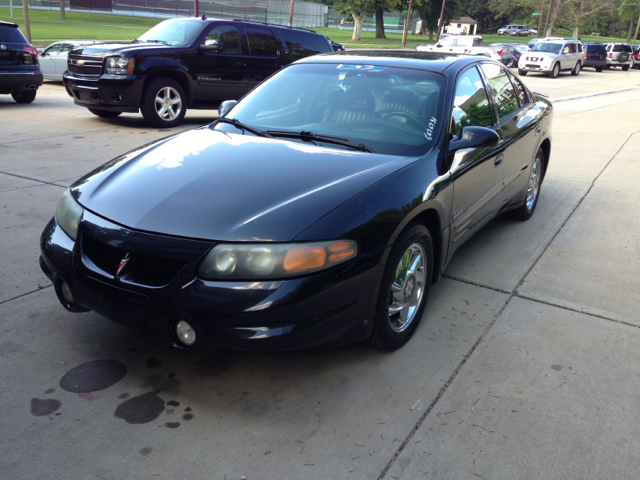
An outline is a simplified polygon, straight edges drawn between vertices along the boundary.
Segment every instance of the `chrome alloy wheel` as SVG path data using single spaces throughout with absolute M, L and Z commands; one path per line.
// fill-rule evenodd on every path
M 158 115 L 162 120 L 171 121 L 180 115 L 182 107 L 182 100 L 177 90 L 167 86 L 159 90 L 156 95 L 155 102 L 155 108 Z
M 526 194 L 526 199 L 525 203 L 528 210 L 532 210 L 535 205 L 537 199 L 539 188 L 540 183 L 541 163 L 541 155 L 536 155 L 534 162 L 532 167 Z
M 390 288 L 388 313 L 390 325 L 393 331 L 399 333 L 407 329 L 414 319 L 424 293 L 427 263 L 427 257 L 423 246 L 418 243 L 412 243 L 402 256 L 396 268 L 395 278 Z

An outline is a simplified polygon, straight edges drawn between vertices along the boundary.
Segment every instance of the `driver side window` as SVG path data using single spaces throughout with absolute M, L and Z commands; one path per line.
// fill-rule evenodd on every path
M 47 48 L 43 51 L 41 55 L 43 56 L 47 56 L 56 55 L 60 46 L 59 45 L 55 45 Z
M 240 42 L 240 37 L 237 29 L 235 26 L 227 25 L 221 25 L 213 28 L 208 34 L 206 38 L 220 41 L 222 45 L 222 50 L 218 53 L 227 54 L 235 54 L 237 55 L 242 54 L 242 50 Z
M 476 67 L 473 67 L 462 74 L 457 81 L 454 99 L 451 122 L 452 126 L 451 134 L 459 137 L 464 126 L 475 126 L 490 127 L 493 123 L 489 101 L 485 87 Z

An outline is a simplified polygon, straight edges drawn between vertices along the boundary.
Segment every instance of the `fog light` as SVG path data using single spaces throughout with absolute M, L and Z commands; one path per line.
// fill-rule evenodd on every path
M 73 295 L 69 286 L 67 282 L 66 281 L 62 281 L 60 288 L 62 296 L 69 304 L 73 305 L 74 301 Z
M 176 333 L 179 341 L 185 345 L 190 346 L 194 344 L 196 340 L 196 336 L 195 332 L 191 326 L 187 322 L 183 321 L 179 321 L 176 325 Z

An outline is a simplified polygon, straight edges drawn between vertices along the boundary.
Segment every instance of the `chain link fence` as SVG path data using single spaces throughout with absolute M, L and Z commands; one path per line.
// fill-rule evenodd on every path
M 383 19 L 385 32 L 392 33 L 403 33 L 404 25 L 407 15 L 407 11 L 402 12 L 384 12 Z M 329 7 L 328 11 L 327 26 L 347 29 L 352 30 L 354 27 L 354 23 L 350 16 L 336 11 L 334 7 Z M 369 15 L 364 18 L 363 27 L 363 31 L 375 31 L 376 27 L 376 19 L 374 15 Z M 409 33 L 418 33 L 421 23 L 419 16 L 412 13 L 410 20 L 410 24 Z
M 144 16 L 168 18 L 194 15 L 194 0 L 67 0 L 66 7 L 72 11 L 80 11 L 96 13 L 107 13 L 136 16 Z M 289 25 L 290 0 L 241 0 L 225 1 L 199 0 L 199 15 L 205 14 L 210 18 L 244 19 L 281 25 Z M 297 0 L 294 4 L 293 27 L 323 27 L 327 25 L 328 7 L 322 4 Z M 60 10 L 60 0 L 29 0 L 30 8 L 52 10 Z M 12 0 L 13 8 L 22 9 L 20 0 Z M 0 0 L 0 6 L 9 7 L 11 0 Z

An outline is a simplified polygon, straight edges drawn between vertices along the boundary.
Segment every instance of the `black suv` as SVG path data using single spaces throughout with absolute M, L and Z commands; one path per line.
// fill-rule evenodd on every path
M 157 127 L 173 127 L 182 121 L 187 108 L 206 109 L 217 108 L 222 101 L 233 99 L 237 100 L 280 68 L 300 58 L 323 52 L 333 52 L 331 45 L 324 36 L 306 30 L 238 20 L 207 19 L 203 18 L 181 18 L 161 22 L 132 43 L 115 45 L 103 44 L 82 46 L 70 52 L 67 71 L 63 74 L 65 87 L 76 103 L 101 117 L 115 117 L 124 112 L 133 113 L 140 111 L 148 123 Z
M 38 52 L 24 37 L 17 24 L 0 21 L 0 94 L 11 94 L 14 100 L 19 103 L 31 103 L 35 99 L 37 90 L 43 83 L 43 76 L 38 60 Z
M 605 45 L 601 43 L 584 43 L 584 59 L 582 68 L 592 67 L 598 72 L 602 72 L 604 68 L 606 68 L 607 49 Z

